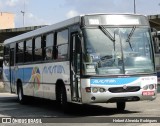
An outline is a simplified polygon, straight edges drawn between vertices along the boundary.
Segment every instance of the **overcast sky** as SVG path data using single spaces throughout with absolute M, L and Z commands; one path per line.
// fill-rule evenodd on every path
M 133 13 L 134 11 L 134 0 L 0 0 L 0 12 L 11 12 L 15 14 L 15 26 L 18 27 L 23 27 L 23 14 L 20 12 L 25 10 L 25 26 L 46 25 L 52 24 L 80 14 L 97 13 Z M 151 15 L 156 14 L 160 14 L 160 0 L 136 0 L 136 11 L 138 14 Z M 25 6 L 24 8 L 24 4 L 25 2 Z

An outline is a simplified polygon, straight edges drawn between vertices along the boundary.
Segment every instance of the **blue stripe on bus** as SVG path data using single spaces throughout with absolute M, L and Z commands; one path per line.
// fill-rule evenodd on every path
M 33 67 L 29 67 L 31 68 L 19 68 L 18 71 L 14 72 L 16 70 L 12 69 L 11 70 L 12 78 L 11 79 L 13 80 L 17 79 L 15 78 L 17 77 L 23 81 L 25 82 L 29 82 L 30 78 L 31 79 Z M 9 81 L 10 81 L 10 76 L 9 69 L 4 69 L 4 74 L 8 80 Z M 15 76 L 16 75 L 18 76 Z
M 137 80 L 138 79 L 140 78 L 138 77 L 132 77 L 130 78 L 109 78 L 95 79 L 90 79 L 90 84 L 107 85 L 121 85 L 128 84 Z
M 31 79 L 33 67 L 29 67 L 31 68 L 23 68 L 24 72 L 24 82 L 29 82 L 30 78 Z M 17 72 L 20 73 L 21 75 L 21 72 Z

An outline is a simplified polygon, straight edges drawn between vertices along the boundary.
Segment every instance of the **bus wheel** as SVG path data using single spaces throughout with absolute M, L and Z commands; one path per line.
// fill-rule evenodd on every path
M 60 90 L 59 94 L 60 92 L 59 97 L 59 101 L 58 99 L 61 109 L 65 112 L 67 112 L 68 108 L 67 98 L 66 91 L 64 86 L 62 86 L 61 85 Z
M 23 93 L 22 85 L 20 85 L 22 84 L 18 85 L 18 91 L 17 89 L 18 93 L 17 91 L 18 96 L 18 100 L 20 104 L 25 104 L 26 100 L 26 98 Z
M 120 110 L 124 110 L 125 108 L 125 104 L 126 106 L 125 102 L 117 102 L 117 109 Z

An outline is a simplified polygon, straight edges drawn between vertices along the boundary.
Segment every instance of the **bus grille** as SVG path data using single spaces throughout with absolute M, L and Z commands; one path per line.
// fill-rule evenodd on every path
M 109 88 L 108 90 L 113 93 L 117 93 L 126 92 L 135 92 L 140 90 L 140 86 L 128 86 L 128 87 L 124 89 L 123 87 L 117 87 Z

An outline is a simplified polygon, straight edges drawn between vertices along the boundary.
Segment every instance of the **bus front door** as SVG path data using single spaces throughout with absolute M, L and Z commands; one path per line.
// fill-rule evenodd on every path
M 15 75 L 14 62 L 15 58 L 14 53 L 14 48 L 11 48 L 10 51 L 10 60 L 9 63 L 10 61 L 9 65 L 10 63 L 10 69 L 9 67 L 10 71 L 10 73 L 9 71 L 10 75 L 10 83 L 11 93 L 15 92 Z
M 71 59 L 71 91 L 72 101 L 76 101 L 77 102 L 81 101 L 81 97 L 80 84 L 80 43 L 81 45 L 80 40 L 78 37 L 78 35 L 79 34 L 75 33 L 71 35 L 71 51 L 70 55 Z

